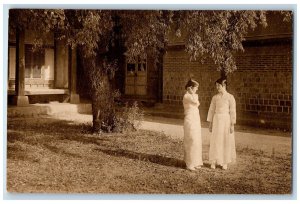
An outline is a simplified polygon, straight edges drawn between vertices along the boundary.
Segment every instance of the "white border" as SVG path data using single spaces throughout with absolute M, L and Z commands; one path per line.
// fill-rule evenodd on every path
M 7 53 L 3 51 L 7 49 L 7 35 L 5 26 L 5 18 L 7 18 L 7 8 L 43 8 L 47 7 L 80 8 L 95 8 L 95 3 L 97 8 L 118 9 L 122 8 L 143 9 L 205 9 L 209 8 L 214 9 L 264 9 L 268 10 L 273 9 L 291 9 L 291 5 L 286 4 L 295 4 L 292 8 L 297 14 L 298 6 L 298 2 L 295 0 L 289 0 L 281 1 L 277 0 L 269 1 L 262 0 L 242 1 L 226 1 L 226 4 L 220 0 L 203 1 L 189 0 L 182 1 L 170 0 L 135 1 L 129 0 L 125 2 L 121 0 L 115 0 L 103 1 L 105 2 L 109 2 L 109 4 L 99 4 L 99 1 L 95 0 L 72 0 L 71 3 L 65 0 L 56 0 L 48 2 L 42 1 L 45 3 L 40 5 L 40 0 L 28 0 L 25 5 L 23 0 L 3 0 L 0 12 L 1 20 L 3 16 L 3 28 L 1 34 L 1 43 L 3 43 L 0 50 L 0 62 L 3 62 L 3 66 L 1 70 L 1 75 L 3 79 L 0 84 L 0 88 L 3 92 L 0 96 L 1 106 L 0 113 L 3 117 L 3 122 L 0 127 L 5 139 L 6 136 L 6 117 L 7 101 L 6 97 L 7 83 L 7 68 Z M 152 200 L 162 200 L 166 199 L 170 201 L 176 199 L 171 203 L 182 202 L 179 200 L 210 199 L 223 199 L 222 203 L 228 203 L 241 202 L 230 200 L 232 199 L 241 199 L 245 201 L 244 199 L 253 199 L 257 201 L 265 202 L 261 196 L 244 196 L 242 195 L 238 198 L 233 195 L 209 195 L 199 197 L 191 195 L 161 195 L 156 196 L 150 195 L 106 195 L 85 196 L 85 194 L 76 195 L 72 193 L 70 196 L 54 194 L 49 197 L 42 195 L 37 197 L 33 194 L 26 194 L 28 195 L 17 199 L 30 199 L 28 200 L 22 202 L 32 202 L 31 199 L 59 199 L 57 200 L 74 199 L 78 201 L 73 201 L 71 202 L 78 202 L 81 200 L 89 199 L 114 200 L 132 200 L 141 199 L 147 202 L 148 199 Z M 299 47 L 298 41 L 296 37 L 298 30 L 299 15 L 295 15 L 295 39 L 294 44 L 295 48 L 294 61 L 294 70 L 293 77 L 294 87 L 293 91 L 294 113 L 293 117 L 294 123 L 294 138 L 296 139 L 297 128 L 298 124 L 297 118 L 298 112 L 297 103 L 297 90 L 299 90 L 297 79 L 299 79 L 299 71 L 297 71 L 297 65 L 298 53 L 296 49 Z M 290 199 L 297 199 L 295 193 L 292 198 L 289 196 L 266 196 L 265 199 L 272 199 L 272 203 L 277 202 L 273 200 Z M 0 140 L 0 145 L 3 149 L 0 153 L 1 158 L 7 155 L 4 152 L 6 144 L 4 140 Z M 4 176 L 5 170 L 5 159 L 1 163 L 0 174 Z M 3 194 L 4 180 L 1 178 L 0 188 L 2 200 L 3 198 Z M 294 154 L 294 164 L 299 163 L 299 157 Z M 296 200 L 286 200 L 283 202 L 288 203 L 293 202 Z M 293 181 L 298 183 L 298 175 L 295 171 L 297 177 Z M 293 149 L 296 150 L 297 144 L 294 143 Z M 293 188 L 298 187 L 294 183 Z M 189 4 L 197 4 L 195 5 L 187 5 Z M 283 201 L 276 201 L 281 203 Z

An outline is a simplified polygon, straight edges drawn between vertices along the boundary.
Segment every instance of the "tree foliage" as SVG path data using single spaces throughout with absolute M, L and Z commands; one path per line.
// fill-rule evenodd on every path
M 224 69 L 226 73 L 233 71 L 236 69 L 234 58 L 234 52 L 239 50 L 243 51 L 243 47 L 242 43 L 246 34 L 249 29 L 254 29 L 259 24 L 266 25 L 266 12 L 262 11 L 187 11 L 179 13 L 178 29 L 182 28 L 187 32 L 186 43 L 186 50 L 190 55 L 192 60 L 196 60 L 200 56 L 211 56 L 218 70 Z
M 170 32 L 176 32 L 179 37 L 183 32 L 185 35 L 185 46 L 191 60 L 195 60 L 206 56 L 210 56 L 216 65 L 218 70 L 223 70 L 227 73 L 236 70 L 234 57 L 234 53 L 238 51 L 243 51 L 243 42 L 248 31 L 256 28 L 260 24 L 267 27 L 266 11 L 250 10 L 219 10 L 215 11 L 211 10 L 184 10 L 180 11 L 160 10 L 67 10 L 60 9 L 54 10 L 48 9 L 22 10 L 10 10 L 10 26 L 31 29 L 40 31 L 36 41 L 41 43 L 45 32 L 55 31 L 59 39 L 65 38 L 68 44 L 74 47 L 78 46 L 84 48 L 86 57 L 94 55 L 100 51 L 108 51 L 109 47 L 121 42 L 125 48 L 125 55 L 130 59 L 136 56 L 145 58 L 147 54 L 157 55 L 159 51 L 166 49 L 168 41 L 168 36 Z M 292 12 L 288 11 L 278 11 L 284 16 L 284 20 L 291 20 L 292 16 Z M 175 31 L 171 29 L 175 27 Z
M 158 57 L 160 53 L 165 51 L 167 47 L 170 33 L 175 32 L 178 37 L 183 36 L 185 48 L 191 60 L 204 59 L 208 56 L 216 65 L 216 69 L 226 74 L 236 70 L 236 65 L 234 57 L 236 52 L 243 51 L 243 42 L 249 30 L 253 30 L 259 25 L 267 26 L 266 11 L 245 10 L 184 10 L 180 11 L 162 10 L 82 10 L 60 9 L 11 9 L 9 16 L 9 25 L 12 32 L 16 29 L 24 29 L 35 30 L 36 37 L 35 44 L 37 48 L 45 42 L 45 34 L 51 32 L 55 33 L 55 38 L 59 40 L 64 39 L 68 45 L 79 50 L 83 65 L 90 80 L 93 104 L 93 115 L 94 127 L 106 127 L 113 123 L 114 107 L 106 104 L 112 104 L 115 96 L 110 83 L 124 56 L 130 61 L 137 57 L 144 58 L 149 55 Z M 292 20 L 292 11 L 278 11 L 286 21 Z

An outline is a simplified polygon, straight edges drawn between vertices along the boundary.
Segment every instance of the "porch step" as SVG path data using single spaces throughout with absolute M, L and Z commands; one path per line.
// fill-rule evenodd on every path
M 39 89 L 35 89 L 25 90 L 25 95 L 56 95 L 65 94 L 69 94 L 69 90 L 67 89 L 51 89 L 45 88 L 41 88 Z M 8 91 L 8 95 L 15 95 L 15 90 L 13 90 L 9 89 Z
M 45 115 L 66 114 L 76 113 L 85 114 L 90 114 L 92 113 L 92 109 L 91 104 L 84 103 L 78 104 L 63 103 L 55 102 L 51 102 L 48 104 L 29 104 L 31 105 L 25 107 L 9 106 L 7 109 L 7 116 L 10 117 L 21 117 L 30 116 L 35 117 L 41 115 Z

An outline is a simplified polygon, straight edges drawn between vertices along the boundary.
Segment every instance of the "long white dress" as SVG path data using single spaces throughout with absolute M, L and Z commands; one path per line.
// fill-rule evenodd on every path
M 235 138 L 234 133 L 230 134 L 230 125 L 236 123 L 236 104 L 235 100 L 233 96 L 227 92 L 213 96 L 208 113 L 207 121 L 212 122 L 212 134 L 210 140 L 209 158 L 209 162 L 221 165 L 225 165 L 232 162 L 235 162 L 236 158 Z
M 198 95 L 196 94 L 191 94 L 187 92 L 184 96 L 183 98 L 184 114 L 185 115 L 184 120 L 184 160 L 186 164 L 187 168 L 193 168 L 198 166 L 203 165 L 202 156 L 202 144 L 201 129 L 200 116 L 198 107 L 200 103 L 199 104 Z

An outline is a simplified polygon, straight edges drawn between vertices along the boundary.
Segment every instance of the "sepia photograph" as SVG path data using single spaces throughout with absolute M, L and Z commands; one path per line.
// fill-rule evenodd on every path
M 5 152 L 5 190 L 9 195 L 38 194 L 159 195 L 269 195 L 290 196 L 294 193 L 293 132 L 293 114 L 294 109 L 293 82 L 295 43 L 294 21 L 296 15 L 292 5 L 277 9 L 265 6 L 261 9 L 209 9 L 199 6 L 188 9 L 130 9 L 126 7 L 119 9 L 67 7 L 43 7 L 33 8 L 9 7 L 6 33 L 7 39 L 4 52 L 7 56 L 6 73 L 7 118 Z

